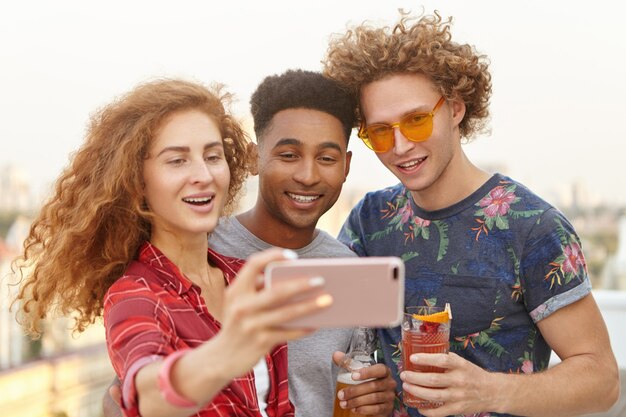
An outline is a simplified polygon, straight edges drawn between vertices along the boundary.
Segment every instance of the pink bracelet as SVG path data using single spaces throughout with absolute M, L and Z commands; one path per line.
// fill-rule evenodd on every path
M 174 352 L 165 358 L 158 374 L 158 387 L 165 401 L 174 406 L 179 407 L 191 408 L 192 407 L 197 407 L 196 403 L 188 399 L 177 393 L 171 383 L 171 369 L 174 363 L 190 349 L 183 349 Z

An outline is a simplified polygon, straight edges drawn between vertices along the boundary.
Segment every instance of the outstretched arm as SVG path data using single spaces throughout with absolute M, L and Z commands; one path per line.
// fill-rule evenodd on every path
M 287 281 L 271 288 L 257 289 L 257 279 L 270 261 L 286 259 L 282 251 L 274 249 L 252 255 L 239 272 L 236 280 L 225 290 L 221 328 L 216 336 L 197 347 L 173 353 L 165 360 L 149 358 L 150 362 L 139 369 L 132 380 L 137 393 L 139 414 L 148 417 L 181 417 L 193 414 L 206 404 L 234 378 L 248 372 L 267 353 L 277 345 L 303 336 L 310 333 L 311 329 L 291 329 L 281 326 L 287 322 L 327 307 L 329 295 L 318 296 L 316 290 L 320 284 L 319 280 L 300 278 Z M 158 376 L 165 365 L 171 365 L 168 370 L 170 390 L 176 392 L 182 399 L 178 403 L 165 400 L 158 385 Z M 301 297 L 297 303 L 286 303 L 295 297 Z M 128 370 L 125 378 L 132 378 L 132 372 Z M 204 366 L 198 367 L 199 362 Z

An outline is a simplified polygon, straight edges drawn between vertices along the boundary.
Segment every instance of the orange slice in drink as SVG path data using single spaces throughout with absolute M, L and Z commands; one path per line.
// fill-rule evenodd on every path
M 438 323 L 445 323 L 449 322 L 452 318 L 451 310 L 449 303 L 446 303 L 444 311 L 439 312 L 431 314 L 424 315 L 414 314 L 413 317 L 418 320 L 427 322 Z

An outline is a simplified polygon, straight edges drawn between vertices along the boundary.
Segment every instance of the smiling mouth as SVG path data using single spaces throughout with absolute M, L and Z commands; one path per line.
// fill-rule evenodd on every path
M 295 201 L 301 203 L 310 203 L 314 201 L 315 201 L 321 197 L 320 195 L 310 196 L 301 195 L 292 193 L 286 193 L 289 197 L 290 198 Z
M 420 164 L 425 160 L 427 159 L 427 157 L 423 157 L 418 159 L 407 162 L 403 164 L 397 165 L 401 168 L 405 169 L 409 169 L 414 167 Z
M 183 198 L 182 200 L 185 202 L 190 204 L 199 206 L 209 204 L 213 199 L 213 197 L 205 197 L 203 198 Z

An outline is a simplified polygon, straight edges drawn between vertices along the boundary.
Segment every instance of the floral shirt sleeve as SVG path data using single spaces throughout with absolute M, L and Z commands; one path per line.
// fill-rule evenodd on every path
M 520 271 L 520 276 L 523 292 L 523 298 L 530 315 L 535 322 L 539 321 L 561 308 L 581 298 L 590 292 L 590 288 L 585 259 L 583 255 L 579 238 L 571 225 L 563 215 L 555 207 L 544 212 L 531 231 L 526 241 L 525 253 L 521 260 Z

